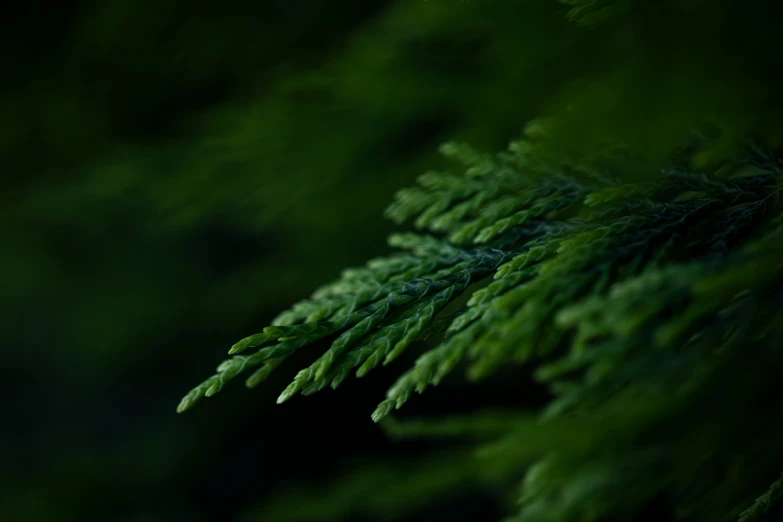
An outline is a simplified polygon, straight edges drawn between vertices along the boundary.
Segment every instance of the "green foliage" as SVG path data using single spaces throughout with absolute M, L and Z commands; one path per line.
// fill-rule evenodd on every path
M 328 494 L 336 503 L 320 508 L 277 512 L 280 519 L 337 519 L 347 515 L 345 504 L 356 504 L 358 513 L 375 513 L 392 504 L 420 503 L 423 490 L 433 496 L 458 489 L 466 473 L 507 494 L 521 482 L 513 522 L 591 522 L 632 519 L 655 507 L 663 518 L 709 522 L 770 520 L 779 501 L 783 399 L 776 383 L 783 365 L 783 269 L 781 185 L 781 108 L 770 73 L 783 63 L 768 15 L 760 6 L 726 0 L 678 2 L 563 0 L 562 5 L 519 2 L 398 3 L 386 23 L 402 56 L 409 56 L 431 22 L 445 42 L 465 41 L 475 34 L 476 46 L 463 52 L 463 69 L 475 72 L 451 91 L 416 68 L 416 88 L 435 105 L 473 101 L 459 110 L 466 128 L 494 110 L 515 113 L 519 122 L 544 113 L 525 127 L 525 135 L 500 154 L 483 154 L 460 142 L 443 145 L 439 151 L 456 166 L 448 171 L 426 171 L 414 186 L 400 191 L 385 213 L 393 222 L 416 228 L 388 238 L 396 252 L 351 269 L 278 316 L 271 326 L 236 343 L 215 373 L 181 399 L 180 412 L 217 393 L 241 373 L 253 388 L 303 348 L 325 347 L 312 363 L 297 373 L 277 402 L 341 386 L 352 373 L 360 378 L 416 349 L 415 362 L 397 378 L 371 416 L 393 436 L 458 437 L 468 446 L 451 462 L 421 466 L 416 480 L 373 498 L 373 472 L 336 484 Z M 530 367 L 537 386 L 550 393 L 548 404 L 536 411 L 399 423 L 390 414 L 460 369 L 474 382 Z M 376 55 L 368 50 L 346 59 L 331 71 L 345 76 L 342 86 L 369 107 L 378 108 L 372 81 L 349 77 L 350 66 Z M 384 54 L 392 71 L 406 59 Z M 392 98 L 404 105 L 404 87 Z
M 531 331 L 504 333 L 501 325 L 529 298 L 519 286 L 540 278 L 539 267 L 559 255 L 557 238 L 571 236 L 571 210 L 602 203 L 606 221 L 625 198 L 645 198 L 671 164 L 692 172 L 711 172 L 742 153 L 748 136 L 763 146 L 781 144 L 780 23 L 772 2 L 757 0 L 406 0 L 184 3 L 176 0 L 48 3 L 20 2 L 6 16 L 3 93 L 0 99 L 0 192 L 0 329 L 4 335 L 4 382 L 13 399 L 4 410 L 2 519 L 89 520 L 94 519 L 230 520 L 259 482 L 325 468 L 372 443 L 353 434 L 323 452 L 318 444 L 286 445 L 257 468 L 242 441 L 261 451 L 292 433 L 309 433 L 317 418 L 347 413 L 320 409 L 318 400 L 386 398 L 379 386 L 411 369 L 393 390 L 385 409 L 407 399 L 406 416 L 444 397 L 443 409 L 467 410 L 467 404 L 519 401 L 528 409 L 541 405 L 514 382 L 493 398 L 509 373 L 523 380 L 540 364 L 543 381 L 561 393 L 542 415 L 554 420 L 574 402 L 599 403 L 604 392 L 571 390 L 574 372 L 589 371 L 585 355 L 568 351 L 577 332 L 584 344 L 599 343 L 598 336 L 627 335 L 611 328 L 615 317 L 629 328 L 655 320 L 644 315 L 600 316 L 576 298 L 574 312 L 604 333 L 593 335 L 557 314 L 542 313 L 540 337 L 566 332 L 545 361 L 535 356 L 524 367 L 501 363 L 514 336 L 529 339 Z M 265 393 L 283 390 L 300 367 L 309 367 L 343 331 L 335 332 L 287 357 L 273 357 L 239 375 L 253 385 L 270 378 L 253 400 L 225 401 L 181 419 L 167 416 L 168 405 L 201 369 L 211 367 L 215 343 L 263 325 L 288 326 L 327 320 L 387 298 L 366 280 L 409 283 L 417 271 L 437 282 L 522 226 L 541 240 L 486 276 L 471 272 L 469 287 L 456 277 L 434 285 L 426 296 L 395 306 L 378 325 L 339 350 L 318 379 L 316 366 L 300 391 L 309 393 L 346 377 L 339 392 L 277 408 Z M 503 459 L 476 461 L 464 447 L 453 464 L 430 461 L 409 469 L 401 462 L 383 470 L 333 485 L 355 490 L 313 516 L 341 518 L 355 504 L 365 518 L 397 515 L 415 496 L 453 492 L 442 470 L 478 477 L 504 473 Z M 528 139 L 513 144 L 510 176 L 499 175 L 507 160 L 461 148 L 444 151 L 473 172 L 432 179 L 407 195 L 425 206 L 408 217 L 426 227 L 421 234 L 395 234 L 390 245 L 404 253 L 383 257 L 273 320 L 273 315 L 346 267 L 385 253 L 382 207 L 397 189 L 440 163 L 434 148 L 445 139 L 468 142 L 480 150 L 498 150 L 535 117 L 551 116 L 528 126 Z M 715 248 L 732 254 L 748 229 L 760 235 L 765 218 L 743 225 L 741 215 Z M 491 489 L 507 493 L 528 467 L 508 458 L 509 473 Z M 711 190 L 668 179 L 683 186 L 677 204 L 711 194 Z M 459 377 L 466 366 L 473 377 L 490 376 L 484 386 L 462 386 Z M 353 421 L 372 434 L 372 404 Z M 496 427 L 508 421 L 471 415 L 468 421 Z M 747 430 L 764 432 L 764 419 L 748 417 Z M 682 263 L 698 274 L 701 258 L 683 256 Z M 437 428 L 475 429 L 454 420 Z M 537 189 L 517 179 L 535 172 Z M 634 307 L 648 304 L 647 298 L 625 296 Z M 347 375 L 373 374 L 358 386 Z M 419 400 L 408 398 L 426 385 L 430 393 Z M 202 493 L 211 479 L 228 485 Z M 548 222 L 547 205 L 564 205 Z M 275 427 L 256 436 L 254 422 Z M 663 268 L 670 254 L 664 244 L 659 254 Z M 669 288 L 648 280 L 652 294 Z M 755 514 L 777 497 L 762 497 Z M 474 340 L 489 348 L 475 357 Z M 496 180 L 477 186 L 483 175 Z M 754 497 L 766 486 L 754 483 Z
M 493 440 L 481 449 L 484 466 L 508 480 L 526 471 L 517 521 L 590 521 L 634 514 L 665 491 L 679 516 L 703 520 L 730 520 L 743 510 L 783 456 L 777 443 L 782 411 L 773 375 L 781 369 L 783 266 L 780 161 L 757 150 L 713 172 L 695 172 L 685 167 L 671 167 L 655 181 L 627 184 L 535 158 L 527 139 L 494 156 L 481 155 L 465 145 L 449 144 L 441 149 L 462 171 L 423 174 L 416 187 L 401 191 L 386 213 L 397 222 L 411 221 L 423 232 L 392 235 L 389 244 L 404 250 L 351 270 L 279 316 L 274 325 L 235 344 L 218 371 L 183 398 L 178 411 L 186 410 L 203 396 L 211 397 L 241 372 L 256 369 L 246 382 L 253 387 L 295 351 L 326 338 L 332 344 L 284 390 L 277 402 L 339 385 L 352 373 L 363 376 L 380 364 L 389 364 L 418 338 L 439 338 L 391 388 L 372 416 L 378 422 L 465 363 L 470 379 L 483 379 L 508 366 L 534 361 L 536 380 L 551 391 L 553 398 L 536 420 L 433 424 L 434 433 L 478 433 Z M 606 173 L 627 163 L 621 154 L 603 166 Z M 714 475 L 714 467 L 733 471 L 725 477 Z M 406 432 L 427 432 L 428 428 L 413 425 Z
M 739 522 L 752 522 L 758 520 L 763 520 L 764 515 L 769 512 L 771 506 L 778 502 L 783 494 L 783 478 L 776 480 L 770 487 L 769 490 L 759 497 L 754 504 L 740 514 Z

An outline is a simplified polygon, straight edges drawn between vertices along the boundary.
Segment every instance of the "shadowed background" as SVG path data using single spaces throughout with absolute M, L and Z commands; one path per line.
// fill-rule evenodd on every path
M 349 266 L 386 251 L 384 240 L 390 227 L 381 214 L 394 192 L 432 164 L 437 143 L 461 133 L 501 147 L 521 126 L 519 117 L 486 114 L 474 93 L 485 88 L 474 74 L 483 34 L 465 38 L 451 27 L 432 35 L 433 16 L 444 16 L 442 6 L 395 10 L 391 2 L 137 2 L 26 3 L 4 21 L 4 93 L 0 101 L 2 158 L 2 326 L 4 331 L 2 460 L 0 518 L 7 520 L 231 520 L 240 513 L 255 521 L 268 518 L 250 508 L 290 482 L 314 483 L 341 470 L 421 449 L 394 447 L 368 417 L 394 374 L 367 380 L 359 395 L 356 387 L 279 407 L 273 403 L 298 361 L 255 393 L 237 392 L 182 417 L 173 413 L 180 396 L 211 371 L 235 340 L 266 325 L 275 314 Z
M 368 418 L 389 385 L 416 353 L 358 383 L 351 380 L 339 390 L 275 406 L 275 398 L 312 351 L 291 359 L 260 389 L 249 393 L 236 386 L 184 416 L 173 413 L 179 398 L 214 369 L 233 342 L 262 328 L 280 311 L 348 267 L 388 251 L 384 241 L 391 228 L 382 213 L 395 192 L 427 169 L 441 167 L 437 144 L 459 139 L 487 152 L 503 148 L 533 117 L 558 113 L 566 98 L 592 110 L 561 112 L 575 127 L 602 113 L 598 128 L 639 130 L 629 135 L 653 154 L 672 148 L 666 133 L 719 108 L 724 122 L 739 123 L 764 95 L 736 97 L 755 76 L 742 77 L 735 70 L 766 71 L 763 64 L 747 64 L 731 53 L 736 28 L 753 21 L 730 15 L 732 2 L 716 2 L 725 10 L 684 12 L 680 34 L 693 41 L 686 51 L 659 38 L 655 26 L 669 15 L 649 5 L 612 32 L 580 28 L 566 19 L 569 7 L 553 1 L 515 2 L 372 1 L 202 2 L 116 0 L 112 2 L 24 3 L 5 16 L 2 47 L 4 88 L 0 102 L 1 206 L 0 211 L 0 322 L 4 346 L 0 380 L 4 413 L 0 431 L 0 520 L 228 521 L 286 519 L 286 508 L 274 504 L 279 492 L 331 481 L 357 467 L 378 469 L 378 484 L 406 480 L 407 457 L 431 454 L 428 444 L 391 442 Z M 406 511 L 391 498 L 364 512 L 360 493 L 342 505 L 315 506 L 323 520 L 491 520 L 497 513 L 492 492 L 474 488 L 454 499 L 429 498 Z M 446 412 L 516 402 L 527 389 L 501 378 L 469 392 L 455 379 L 411 405 L 408 412 Z M 722 88 L 704 93 L 715 77 L 704 55 L 721 61 Z M 776 36 L 759 32 L 758 39 L 738 44 L 761 49 Z M 653 67 L 637 67 L 636 56 L 651 50 Z M 656 96 L 670 100 L 666 110 L 652 109 Z

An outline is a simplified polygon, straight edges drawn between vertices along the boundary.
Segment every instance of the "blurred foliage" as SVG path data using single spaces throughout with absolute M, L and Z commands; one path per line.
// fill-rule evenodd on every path
M 668 153 L 709 117 L 722 137 L 720 150 L 693 156 L 700 161 L 734 152 L 737 140 L 763 125 L 756 120 L 780 121 L 771 74 L 779 67 L 774 31 L 762 30 L 765 12 L 737 2 L 639 3 L 621 11 L 621 20 L 586 31 L 567 24 L 568 6 L 542 0 L 521 3 L 493 0 L 486 2 L 422 2 L 313 4 L 309 10 L 289 3 L 253 6 L 131 2 L 87 3 L 70 13 L 70 23 L 34 61 L 21 63 L 2 104 L 2 151 L 10 166 L 4 179 L 3 236 L 17 255 L 4 270 L 3 289 L 15 295 L 53 286 L 51 260 L 89 249 L 94 237 L 116 237 L 123 226 L 144 235 L 198 236 L 196 229 L 221 229 L 216 234 L 242 237 L 273 228 L 282 256 L 268 260 L 267 270 L 290 271 L 289 281 L 312 271 L 311 259 L 327 244 L 340 248 L 347 227 L 380 228 L 378 210 L 394 189 L 430 166 L 435 145 L 446 137 L 466 140 L 481 148 L 498 148 L 517 135 L 530 116 L 556 116 L 554 155 L 590 156 L 616 137 L 665 164 Z M 62 246 L 69 254 L 56 253 L 52 234 L 74 244 Z M 340 260 L 328 259 L 323 274 L 335 273 Z M 166 295 L 141 299 L 161 304 Z M 181 276 L 182 259 L 170 269 Z M 301 288 L 321 280 L 316 273 Z M 20 231 L 36 229 L 35 239 Z M 179 295 L 193 284 L 183 281 Z M 143 328 L 144 319 L 127 323 Z
M 4 92 L 0 100 L 0 153 L 4 167 L 0 185 L 0 329 L 7 340 L 0 389 L 6 390 L 9 431 L 0 431 L 0 489 L 10 494 L 0 502 L 9 519 L 82 520 L 108 516 L 131 520 L 225 520 L 233 517 L 221 507 L 230 498 L 235 512 L 259 495 L 249 476 L 237 491 L 207 491 L 211 472 L 226 471 L 226 444 L 251 427 L 247 412 L 277 421 L 279 431 L 244 449 L 296 439 L 300 425 L 268 406 L 272 396 L 213 409 L 186 420 L 169 418 L 179 392 L 214 360 L 215 350 L 254 328 L 346 267 L 387 250 L 382 209 L 395 190 L 436 165 L 435 146 L 448 138 L 470 142 L 480 150 L 500 150 L 535 117 L 553 117 L 548 125 L 528 127 L 548 135 L 536 145 L 536 156 L 585 165 L 614 161 L 613 152 L 621 145 L 635 154 L 613 173 L 633 179 L 656 176 L 677 150 L 696 168 L 709 168 L 736 154 L 747 136 L 774 147 L 780 143 L 780 108 L 774 76 L 781 66 L 775 15 L 769 2 L 718 0 L 661 1 L 441 0 L 226 3 L 119 0 L 16 4 L 3 19 Z M 375 448 L 384 438 L 347 414 L 341 420 Z M 281 463 L 267 463 L 266 479 L 291 472 Z M 345 404 L 364 404 L 365 398 L 337 394 Z M 382 390 L 388 383 L 380 379 L 367 385 Z M 305 463 L 321 453 L 295 456 Z

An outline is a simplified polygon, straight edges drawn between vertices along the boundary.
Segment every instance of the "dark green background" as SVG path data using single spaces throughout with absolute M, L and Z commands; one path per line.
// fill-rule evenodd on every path
M 0 149 L 3 157 L 0 270 L 0 306 L 4 348 L 0 384 L 4 396 L 0 436 L 0 520 L 231 520 L 239 514 L 262 521 L 264 501 L 294 482 L 319 482 L 341 471 L 426 450 L 421 445 L 392 445 L 368 417 L 400 368 L 310 400 L 275 406 L 275 397 L 310 353 L 286 366 L 261 390 L 246 393 L 239 385 L 184 416 L 173 412 L 181 395 L 211 372 L 232 342 L 263 327 L 278 312 L 348 267 L 386 251 L 383 209 L 395 192 L 428 167 L 439 166 L 434 149 L 444 139 L 464 137 L 494 150 L 521 130 L 524 118 L 504 101 L 516 95 L 505 79 L 483 80 L 477 73 L 498 66 L 483 62 L 489 21 L 462 19 L 442 4 L 337 1 L 259 2 L 195 2 L 118 0 L 109 2 L 19 4 L 4 21 Z M 445 512 L 458 517 L 476 515 L 464 506 L 489 507 L 472 497 Z M 443 511 L 448 502 L 434 502 L 424 517 Z M 447 23 L 449 18 L 477 25 L 472 30 Z
M 779 45 L 779 34 L 757 28 L 769 13 L 737 2 L 640 2 L 614 27 L 583 28 L 567 20 L 568 7 L 555 1 L 360 1 L 179 2 L 172 0 L 114 0 L 110 2 L 21 2 L 3 16 L 0 114 L 0 327 L 2 335 L 0 454 L 0 520 L 228 521 L 240 516 L 253 520 L 273 520 L 264 511 L 292 482 L 328 483 L 341 471 L 382 461 L 405 468 L 405 457 L 428 455 L 432 448 L 422 443 L 392 443 L 368 418 L 388 386 L 416 354 L 359 382 L 350 379 L 341 390 L 276 406 L 274 398 L 313 351 L 291 359 L 263 388 L 249 393 L 237 385 L 183 416 L 173 413 L 180 396 L 212 372 L 233 342 L 264 327 L 278 312 L 350 266 L 387 251 L 384 240 L 391 228 L 382 211 L 395 192 L 426 170 L 444 165 L 434 151 L 443 140 L 464 140 L 487 152 L 503 148 L 533 116 L 560 116 L 575 155 L 590 149 L 604 133 L 621 136 L 656 160 L 682 140 L 681 129 L 714 114 L 727 142 L 758 124 L 758 114 L 777 121 L 770 82 L 780 63 L 763 52 Z M 409 413 L 448 412 L 516 400 L 503 376 L 474 394 L 456 379 L 410 404 Z M 490 493 L 475 491 L 413 509 L 412 520 L 491 520 L 497 512 Z M 377 517 L 396 517 L 396 508 L 385 507 Z

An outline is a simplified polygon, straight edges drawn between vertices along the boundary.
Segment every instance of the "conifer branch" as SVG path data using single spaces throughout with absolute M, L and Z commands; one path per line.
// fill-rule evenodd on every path
M 388 418 L 383 424 L 394 434 L 461 434 L 486 441 L 479 449 L 483 464 L 493 475 L 508 481 L 526 471 L 517 522 L 573 522 L 632 512 L 665 487 L 688 492 L 696 475 L 709 482 L 700 469 L 708 455 L 677 461 L 693 441 L 671 438 L 678 425 L 687 425 L 689 436 L 711 436 L 704 431 L 719 420 L 705 399 L 731 379 L 738 389 L 724 406 L 741 416 L 748 402 L 769 391 L 743 381 L 745 375 L 783 370 L 783 279 L 783 223 L 780 163 L 757 154 L 708 174 L 674 166 L 652 181 L 618 184 L 597 166 L 556 165 L 523 140 L 497 156 L 483 155 L 464 145 L 446 144 L 441 152 L 462 165 L 464 173 L 427 173 L 419 178 L 417 186 L 400 192 L 386 213 L 398 223 L 409 222 L 428 234 L 407 232 L 391 235 L 388 244 L 401 251 L 349 270 L 276 318 L 273 325 L 236 343 L 214 375 L 188 393 L 177 410 L 185 411 L 203 396 L 212 397 L 237 375 L 252 369 L 246 386 L 256 386 L 298 349 L 324 339 L 330 344 L 309 366 L 299 371 L 277 402 L 339 386 L 352 373 L 361 378 L 380 365 L 389 364 L 418 340 L 445 334 L 433 344 L 423 344 L 414 365 L 399 377 L 371 416 L 377 423 L 464 364 L 470 379 L 483 379 L 513 364 L 534 363 L 536 382 L 549 388 L 554 398 L 538 415 L 486 417 L 407 426 Z M 780 495 L 778 482 L 739 517 L 741 522 L 756 520 Z M 770 449 L 779 423 L 771 419 L 769 429 L 751 443 Z M 741 453 L 723 458 L 736 467 L 757 457 Z M 732 427 L 731 439 L 747 442 L 748 430 Z M 704 495 L 682 504 L 690 509 L 708 497 Z M 776 405 L 770 408 L 770 419 L 783 415 Z M 740 364 L 744 373 L 731 373 Z

